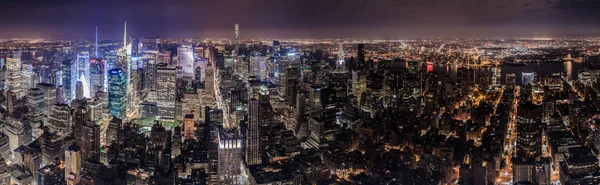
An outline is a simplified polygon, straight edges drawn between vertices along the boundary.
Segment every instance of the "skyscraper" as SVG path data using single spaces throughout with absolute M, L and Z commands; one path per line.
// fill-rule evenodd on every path
M 89 84 L 90 90 L 90 95 L 91 97 L 95 96 L 96 92 L 100 91 L 104 91 L 106 87 L 105 86 L 105 78 L 106 64 L 104 59 L 95 58 L 90 60 L 91 64 L 90 71 L 91 69 L 90 76 L 91 74 L 90 81 L 90 86 Z
M 116 117 L 121 119 L 125 117 L 126 100 L 127 100 L 126 93 L 127 95 L 126 88 L 126 79 L 123 70 L 119 68 L 109 70 L 109 108 L 112 114 Z
M 83 123 L 75 123 L 79 128 L 75 135 L 76 136 L 75 140 L 77 144 L 81 150 L 81 157 L 86 160 L 89 159 L 93 161 L 99 161 L 100 157 L 100 129 L 98 125 L 91 121 L 86 121 Z
M 240 55 L 239 54 L 240 41 L 239 38 L 239 24 L 235 24 L 235 45 L 234 56 Z
M 345 66 L 345 60 L 344 62 L 345 55 L 343 47 L 343 44 L 340 42 L 338 46 L 338 56 L 336 65 L 338 70 L 344 70 Z
M 28 111 L 27 116 L 34 129 L 33 133 L 35 137 L 38 130 L 34 128 L 38 128 L 43 125 L 44 121 L 44 118 L 46 114 L 44 104 L 44 95 L 41 89 L 37 88 L 31 88 L 33 89 L 29 89 L 27 96 L 27 105 Z
M 248 117 L 249 121 L 246 130 L 246 140 L 245 144 L 246 150 L 246 162 L 248 165 L 261 164 L 260 136 L 260 129 L 259 131 L 260 125 L 260 104 L 258 99 L 252 98 L 249 102 L 249 108 Z
M 261 55 L 258 53 L 257 53 L 250 56 L 249 73 L 250 76 L 256 76 L 258 80 L 263 80 L 267 79 L 267 71 L 266 57 Z
M 67 185 L 75 185 L 79 183 L 81 174 L 81 155 L 79 147 L 73 145 L 68 147 L 64 150 L 65 154 L 64 153 L 65 159 L 65 179 L 67 183 Z
M 193 48 L 190 46 L 185 46 L 185 45 L 177 48 L 179 62 L 179 66 L 182 67 L 183 75 L 184 77 L 189 78 L 193 78 L 194 76 L 194 62 L 195 60 L 193 52 Z
M 23 97 L 26 95 L 27 83 L 23 81 L 22 69 L 21 54 L 20 52 L 14 52 L 11 56 L 6 58 L 6 65 L 5 63 L 6 71 L 6 85 L 5 89 L 10 90 L 14 93 L 15 93 L 16 97 L 19 98 Z
M 56 96 L 57 93 L 55 85 L 51 84 L 43 83 L 39 83 L 37 86 L 41 91 L 43 94 L 43 103 L 42 108 L 44 112 L 45 115 L 49 115 L 51 107 L 56 103 L 57 103 Z
M 11 116 L 10 116 L 5 119 L 5 127 L 4 125 L 5 134 L 8 135 L 10 143 L 10 149 L 13 150 L 22 145 L 25 145 L 32 141 L 32 129 L 30 124 L 28 120 L 27 119 L 19 118 L 15 118 Z
M 84 91 L 83 82 L 81 81 L 77 81 L 76 84 L 75 88 L 76 100 L 82 100 L 84 97 Z
M 49 127 L 51 132 L 56 132 L 65 136 L 71 133 L 72 122 L 72 117 L 70 111 L 70 107 L 66 104 L 54 104 L 51 109 L 51 111 L 48 117 L 48 121 L 47 122 L 44 126 L 45 126 Z
M 218 151 L 218 174 L 219 184 L 241 184 L 241 178 L 241 154 L 242 140 L 234 129 L 219 128 L 218 135 L 218 142 L 219 146 Z
M 111 119 L 105 134 L 106 145 L 110 145 L 112 143 L 117 141 L 118 139 L 118 132 L 121 127 L 122 123 L 122 120 L 118 118 L 114 117 Z
M 501 85 L 501 68 L 497 66 L 492 68 L 491 84 L 493 88 L 502 86 Z
M 67 102 L 71 100 L 73 96 L 74 96 L 73 91 L 74 86 L 73 81 L 78 81 L 75 79 L 71 79 L 73 78 L 74 68 L 73 69 L 74 60 L 64 60 L 62 63 L 62 69 L 61 67 L 62 73 L 61 71 L 62 77 L 62 85 L 64 89 L 65 96 L 67 100 Z
M 358 44 L 357 48 L 357 52 L 358 64 L 359 69 L 364 69 L 366 66 L 365 52 L 364 49 L 365 45 L 363 44 Z
M 176 86 L 176 69 L 167 67 L 163 65 L 157 69 L 157 91 L 159 95 L 157 99 L 158 116 L 162 118 L 171 119 L 175 119 L 175 112 Z
M 539 157 L 542 153 L 542 123 L 541 125 L 542 117 L 543 107 L 530 102 L 526 102 L 520 104 L 518 108 L 517 119 L 517 132 L 516 153 L 518 157 L 525 159 Z
M 75 81 L 80 81 L 82 82 L 83 90 L 83 97 L 88 98 L 90 98 L 90 91 L 89 87 L 90 81 L 90 56 L 88 52 L 81 52 L 81 53 L 77 55 L 77 58 L 75 66 L 76 66 L 76 77 Z M 70 79 L 73 80 L 75 79 Z
M 42 157 L 42 163 L 45 164 L 49 164 L 53 162 L 56 157 L 60 157 L 63 150 L 62 146 L 63 144 L 63 140 L 61 136 L 54 132 L 49 131 L 49 129 L 44 129 L 43 133 L 40 137 L 39 140 L 41 141 Z

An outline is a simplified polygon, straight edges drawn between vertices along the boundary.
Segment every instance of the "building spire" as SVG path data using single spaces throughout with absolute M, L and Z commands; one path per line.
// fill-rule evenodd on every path
M 95 40 L 95 53 L 94 57 L 97 58 L 98 58 L 98 28 L 96 25 Z
M 123 45 L 124 43 L 123 47 L 125 48 L 127 44 L 127 29 L 126 28 L 127 26 L 125 21 L 124 26 L 124 36 Z

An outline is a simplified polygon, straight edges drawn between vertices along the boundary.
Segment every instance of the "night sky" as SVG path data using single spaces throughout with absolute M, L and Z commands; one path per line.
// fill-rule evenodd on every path
M 18 37 L 33 38 L 73 38 L 92 39 L 94 32 L 94 26 L 99 26 L 100 38 L 117 38 L 122 36 L 122 27 L 125 20 L 128 24 L 128 34 L 133 37 L 175 37 L 179 38 L 218 37 L 233 37 L 233 23 L 240 23 L 241 38 L 339 38 L 343 37 L 392 39 L 396 38 L 437 37 L 532 36 L 536 37 L 557 36 L 600 36 L 600 0 L 179 0 L 173 1 L 159 0 L 0 0 L 0 38 Z

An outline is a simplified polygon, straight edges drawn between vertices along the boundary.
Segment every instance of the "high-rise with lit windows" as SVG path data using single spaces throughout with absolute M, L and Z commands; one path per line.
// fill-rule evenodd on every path
M 109 78 L 109 108 L 112 114 L 116 117 L 121 119 L 125 117 L 126 105 L 127 98 L 126 95 L 127 95 L 126 88 L 127 90 L 126 83 L 126 78 L 123 70 L 119 68 L 109 70 L 108 74 Z

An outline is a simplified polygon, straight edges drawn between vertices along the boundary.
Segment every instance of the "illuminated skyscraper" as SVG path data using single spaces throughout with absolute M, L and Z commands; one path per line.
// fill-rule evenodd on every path
M 61 71 L 62 77 L 62 85 L 65 93 L 64 97 L 69 101 L 73 98 L 74 94 L 73 92 L 74 84 L 73 82 L 78 78 L 72 79 L 75 72 L 74 71 L 75 69 L 73 68 L 74 60 L 64 60 L 62 63 L 62 69 L 61 67 L 62 73 Z
M 51 111 L 47 119 L 48 119 L 47 123 L 43 126 L 48 126 L 52 132 L 56 132 L 65 136 L 71 133 L 72 118 L 70 108 L 67 104 L 54 104 L 51 109 Z
M 250 58 L 249 71 L 249 75 L 252 76 L 256 76 L 258 80 L 259 80 L 263 81 L 267 79 L 267 68 L 266 57 L 261 55 L 259 54 L 261 53 L 254 53 Z
M 90 98 L 90 91 L 89 87 L 90 81 L 90 56 L 88 52 L 83 52 L 79 54 L 78 54 L 76 62 L 76 79 L 82 82 L 83 90 L 83 97 L 88 98 Z
M 178 53 L 179 65 L 181 68 L 182 66 L 183 76 L 189 78 L 193 78 L 194 76 L 194 58 L 193 51 L 191 46 L 181 46 L 177 48 Z
M 518 108 L 517 119 L 517 130 L 516 153 L 518 157 L 525 159 L 539 157 L 542 153 L 542 114 L 543 110 L 542 106 L 536 105 L 530 102 L 526 102 L 520 104 Z
M 109 108 L 112 114 L 116 117 L 121 119 L 125 117 L 126 99 L 127 101 L 126 83 L 126 79 L 123 70 L 119 68 L 109 70 L 109 81 Z
M 159 95 L 157 99 L 158 116 L 162 118 L 171 119 L 175 119 L 175 112 L 176 90 L 176 68 L 170 68 L 166 66 L 161 66 L 163 67 L 158 67 L 157 72 L 157 91 Z
M 91 70 L 90 74 L 91 74 L 89 87 L 90 85 L 90 95 L 91 97 L 95 96 L 96 92 L 105 90 L 105 78 L 106 64 L 104 59 L 100 59 L 96 58 L 91 60 L 91 66 L 90 70 Z
M 27 96 L 27 105 L 28 111 L 27 115 L 28 119 L 32 125 L 33 129 L 33 133 L 35 137 L 36 136 L 37 130 L 40 126 L 42 126 L 44 122 L 44 118 L 46 114 L 45 112 L 44 101 L 44 95 L 41 89 L 37 88 L 31 88 L 33 89 L 29 89 Z
M 78 184 L 80 179 L 82 166 L 81 165 L 81 155 L 79 147 L 73 145 L 68 147 L 64 150 L 65 154 L 64 153 L 65 159 L 65 179 L 67 183 L 67 185 L 74 185 Z
M 240 42 L 239 37 L 239 24 L 235 24 L 235 45 L 234 56 L 238 55 L 239 53 Z
M 21 53 L 19 52 L 14 52 L 11 56 L 6 58 L 6 60 L 7 60 L 5 65 L 6 69 L 6 85 L 5 89 L 10 90 L 15 94 L 17 98 L 20 98 L 26 95 L 27 84 L 23 81 L 23 77 L 21 69 L 22 67 L 21 57 Z
M 271 116 L 270 111 L 271 107 L 269 101 L 269 93 L 267 87 L 263 85 L 258 92 L 249 101 L 248 124 L 246 128 L 246 145 L 245 143 L 246 151 L 246 163 L 249 165 L 257 164 L 261 164 L 262 154 L 264 142 L 268 141 L 269 130 L 271 126 L 270 122 Z
M 36 86 L 40 89 L 44 96 L 42 109 L 43 109 L 45 115 L 49 115 L 52 107 L 56 102 L 57 104 L 57 93 L 55 85 L 51 84 L 43 83 L 41 83 Z
M 143 85 L 146 90 L 154 90 L 156 85 L 156 61 L 151 59 L 144 63 L 144 78 L 142 79 L 144 84 Z
M 10 149 L 13 150 L 22 145 L 25 145 L 32 141 L 32 129 L 30 124 L 28 120 L 23 118 L 15 118 L 11 116 L 9 117 L 8 117 L 4 120 L 5 122 L 4 126 L 5 134 L 8 135 L 10 143 Z
M 183 95 L 184 96 L 181 101 L 182 101 L 182 115 L 190 114 L 194 115 L 195 120 L 197 120 L 203 118 L 203 111 L 201 101 L 202 103 L 201 91 L 199 90 L 195 92 L 188 92 Z
M 249 101 L 249 108 L 248 117 L 249 121 L 248 125 L 246 129 L 246 144 L 245 142 L 246 150 L 246 163 L 249 165 L 260 164 L 261 162 L 260 138 L 259 132 L 260 124 L 259 100 L 254 98 Z
M 218 142 L 219 146 L 218 153 L 218 174 L 219 184 L 241 184 L 241 160 L 242 141 L 238 134 L 236 130 L 230 129 L 219 128 L 218 135 Z
M 344 59 L 345 55 L 342 43 L 340 42 L 338 46 L 338 52 L 337 65 L 337 69 L 341 70 L 345 69 L 345 63 Z
M 500 87 L 501 85 L 501 81 L 500 83 L 501 77 L 501 68 L 499 67 L 493 67 L 492 70 L 491 83 L 491 87 Z

